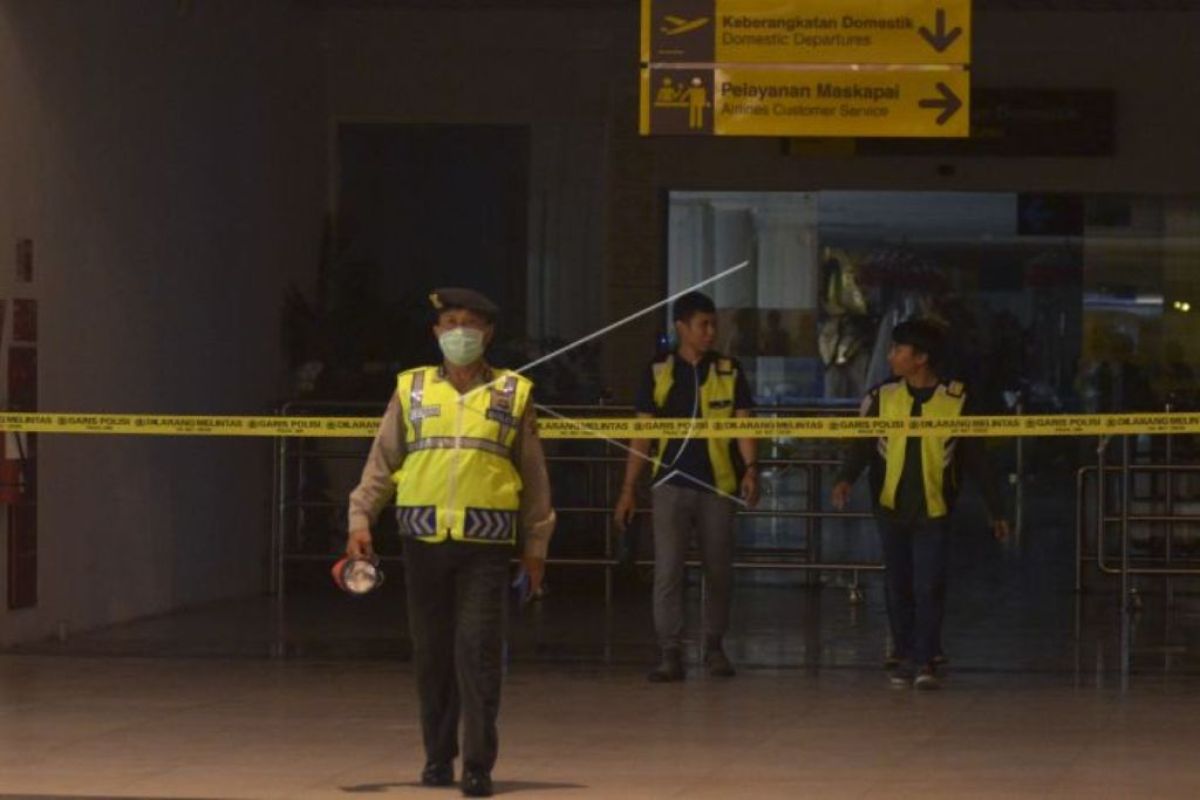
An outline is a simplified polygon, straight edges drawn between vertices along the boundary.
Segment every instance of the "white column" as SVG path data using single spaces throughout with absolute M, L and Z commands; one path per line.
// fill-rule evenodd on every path
M 818 287 L 817 241 L 817 215 L 815 197 L 811 195 L 794 195 L 788 194 L 785 202 L 762 205 L 754 210 L 754 219 L 756 236 L 757 288 L 758 306 L 764 308 L 799 309 L 815 309 L 817 305 Z

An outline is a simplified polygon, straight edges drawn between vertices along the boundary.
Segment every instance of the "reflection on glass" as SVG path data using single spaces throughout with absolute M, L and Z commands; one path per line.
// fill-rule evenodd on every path
M 868 387 L 887 378 L 886 355 L 893 325 L 912 316 L 933 317 L 949 326 L 954 344 L 946 376 L 967 382 L 990 411 L 1012 410 L 1019 400 L 1027 412 L 1098 412 L 1195 408 L 1195 316 L 1200 313 L 1194 274 L 1200 263 L 1200 203 L 1196 199 L 1020 193 L 875 192 L 764 193 L 740 192 L 675 192 L 670 203 L 669 286 L 672 293 L 746 258 L 752 266 L 712 289 L 722 316 L 723 349 L 745 361 L 761 404 L 794 406 L 844 404 L 861 397 Z

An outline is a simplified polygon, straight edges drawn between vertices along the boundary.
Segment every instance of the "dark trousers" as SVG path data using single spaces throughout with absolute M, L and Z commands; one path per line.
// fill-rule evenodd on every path
M 880 516 L 878 520 L 885 566 L 886 601 L 895 655 L 903 659 L 910 659 L 920 667 L 929 664 L 940 651 L 942 627 L 945 610 L 949 534 L 946 520 L 923 517 L 911 522 L 903 523 Z
M 409 626 L 413 646 L 424 746 L 428 762 L 449 763 L 459 754 L 458 729 L 460 714 L 463 722 L 463 767 L 491 772 L 498 754 L 497 720 L 501 694 L 502 658 L 509 561 L 514 551 L 506 546 L 452 542 L 432 543 L 404 540 L 404 553 Z

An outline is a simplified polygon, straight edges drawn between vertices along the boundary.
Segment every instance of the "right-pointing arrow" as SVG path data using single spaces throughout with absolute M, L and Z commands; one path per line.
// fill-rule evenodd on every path
M 926 26 L 919 27 L 918 33 L 939 53 L 943 52 L 954 43 L 962 33 L 962 28 L 957 26 L 951 30 L 947 31 L 946 26 L 946 11 L 940 8 L 935 13 L 935 24 L 936 30 L 931 32 Z
M 935 86 L 943 97 L 939 98 L 920 99 L 918 105 L 922 108 L 938 108 L 943 109 L 941 114 L 936 118 L 936 124 L 940 126 L 945 124 L 963 105 L 961 100 L 944 82 L 938 82 Z

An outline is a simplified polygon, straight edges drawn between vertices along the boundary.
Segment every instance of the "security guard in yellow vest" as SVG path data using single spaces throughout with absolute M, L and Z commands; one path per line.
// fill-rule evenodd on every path
M 648 676 L 652 682 L 673 682 L 685 677 L 682 654 L 685 559 L 693 531 L 698 540 L 708 590 L 705 608 L 705 660 L 709 673 L 722 678 L 734 675 L 734 668 L 724 650 L 723 641 L 728 625 L 733 585 L 734 515 L 737 504 L 755 506 L 758 496 L 758 475 L 755 439 L 738 439 L 735 444 L 742 463 L 739 475 L 729 439 L 660 440 L 655 456 L 650 457 L 651 440 L 633 440 L 614 520 L 623 531 L 635 513 L 635 485 L 646 463 L 652 464 L 654 549 L 654 619 L 662 655 L 659 665 Z M 713 351 L 717 333 L 715 306 L 709 297 L 695 291 L 677 298 L 672 311 L 679 345 L 675 352 L 656 362 L 645 373 L 635 406 L 639 416 L 714 419 L 749 416 L 754 401 L 740 364 Z
M 536 432 L 530 381 L 517 373 L 489 367 L 482 356 L 493 336 L 497 307 L 483 295 L 467 289 L 439 289 L 429 296 L 438 317 L 433 330 L 444 356 L 443 364 L 402 371 L 350 504 L 347 555 L 361 557 L 372 556 L 371 525 L 393 494 L 403 543 L 409 626 L 413 644 L 426 762 L 421 778 L 424 785 L 443 786 L 453 784 L 460 712 L 464 726 L 462 792 L 468 796 L 490 796 L 498 745 L 496 722 L 500 700 L 502 647 L 509 562 L 520 542 L 523 564 L 535 592 L 540 589 L 548 543 L 555 523 L 543 450 Z
M 935 689 L 941 684 L 937 672 L 944 612 L 949 535 L 948 516 L 954 505 L 963 472 L 971 475 L 981 490 L 990 516 L 993 535 L 1001 541 L 1009 535 L 1002 502 L 993 482 L 980 439 L 939 436 L 912 437 L 896 436 L 855 440 L 839 472 L 831 501 L 836 509 L 845 508 L 854 482 L 870 462 L 872 496 L 882 543 L 886 572 L 886 599 L 894 651 L 888 659 L 890 681 L 897 687 L 912 685 L 920 689 Z M 925 320 L 911 320 L 895 326 L 888 360 L 895 378 L 872 390 L 862 403 L 861 415 L 900 419 L 912 417 L 957 417 L 969 412 L 967 393 L 961 382 L 941 382 L 935 369 L 945 341 L 941 325 Z

